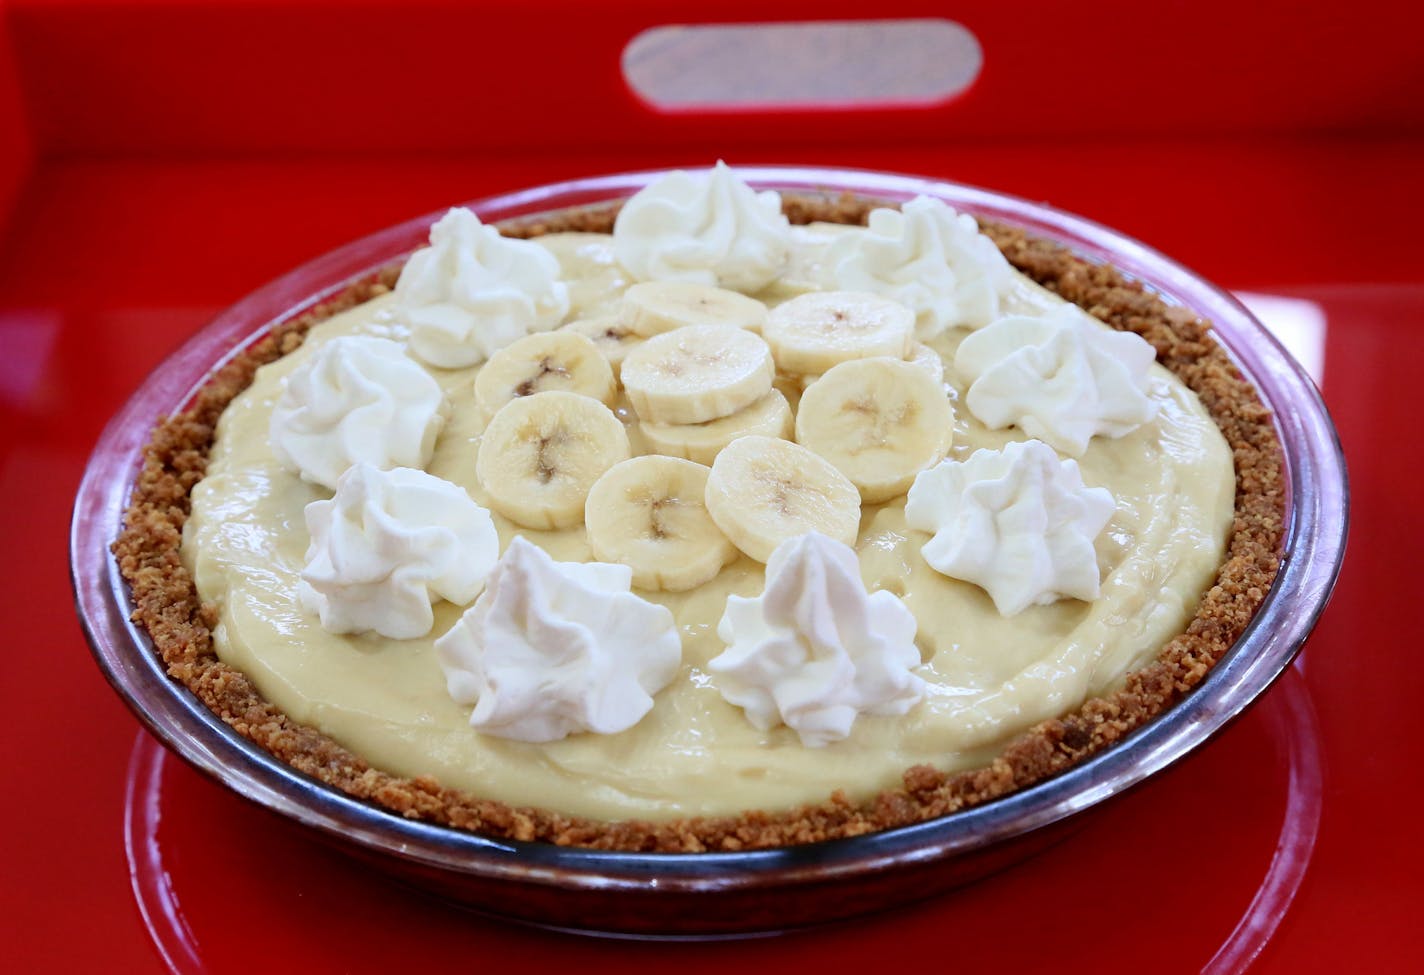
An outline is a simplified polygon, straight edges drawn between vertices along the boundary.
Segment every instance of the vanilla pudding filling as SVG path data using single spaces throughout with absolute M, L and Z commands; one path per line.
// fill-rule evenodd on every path
M 478 796 L 600 819 L 664 819 L 782 809 L 824 800 L 837 789 L 858 800 L 899 785 L 905 769 L 921 763 L 950 772 L 982 765 L 1016 735 L 1117 686 L 1184 628 L 1222 561 L 1234 516 L 1234 474 L 1230 449 L 1194 394 L 1164 368 L 1151 366 L 1149 391 L 1157 416 L 1121 438 L 1094 437 L 1077 461 L 1086 486 L 1108 488 L 1116 502 L 1110 521 L 1095 541 L 1102 593 L 1092 602 L 1064 599 L 1003 617 L 983 588 L 935 572 L 919 551 L 930 535 L 907 525 L 904 496 L 863 508 L 855 548 L 863 584 L 899 597 L 915 617 L 925 698 L 905 715 L 861 714 L 846 739 L 809 749 L 788 726 L 761 731 L 722 696 L 708 662 L 727 649 L 717 630 L 729 596 L 756 597 L 765 586 L 765 565 L 741 555 L 709 581 L 687 592 L 633 591 L 672 612 L 682 644 L 681 668 L 636 726 L 614 734 L 582 734 L 538 744 L 485 735 L 470 727 L 471 707 L 451 698 L 433 645 L 468 607 L 437 601 L 432 631 L 412 640 L 330 633 L 296 599 L 309 541 L 303 508 L 332 494 L 281 467 L 267 436 L 284 379 L 340 336 L 404 337 L 385 296 L 317 324 L 299 349 L 264 367 L 221 416 L 206 478 L 194 488 L 182 552 L 202 598 L 220 610 L 213 645 L 220 659 L 246 673 L 271 703 L 390 773 L 433 778 Z M 464 488 L 476 503 L 490 507 L 475 464 L 487 418 L 473 406 L 477 366 L 429 370 L 451 406 L 425 471 Z M 553 234 L 536 241 L 558 260 L 570 303 L 565 321 L 614 314 L 630 279 L 618 264 L 610 235 Z M 926 341 L 945 363 L 944 383 L 955 413 L 951 461 L 1028 438 L 1022 429 L 988 430 L 963 405 L 970 378 L 955 372 L 955 352 L 970 330 L 951 326 Z M 844 227 L 816 225 L 794 230 L 788 273 L 755 295 L 772 307 L 799 293 Z M 592 561 L 584 527 L 532 531 L 491 512 L 503 552 L 518 534 L 561 561 Z M 1001 302 L 1002 315 L 1044 315 L 1064 301 L 1016 273 Z M 626 426 L 633 455 L 649 453 L 633 412 L 621 397 L 614 409 Z M 795 406 L 800 389 L 782 382 L 778 387 Z

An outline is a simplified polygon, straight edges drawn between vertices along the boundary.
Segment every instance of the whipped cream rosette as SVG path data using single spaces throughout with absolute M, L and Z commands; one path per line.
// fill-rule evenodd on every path
M 825 288 L 876 293 L 909 306 L 916 314 L 916 335 L 924 341 L 953 326 L 982 327 L 1000 315 L 1000 298 L 1012 287 L 1013 275 L 1010 265 L 990 239 L 980 232 L 972 216 L 959 213 L 940 200 L 917 196 L 898 210 L 881 207 L 870 212 L 867 227 L 846 233 L 832 241 L 821 263 Z
M 1060 459 L 1053 449 L 1040 441 L 1012 442 L 999 451 L 980 449 L 964 461 L 946 461 L 918 475 L 909 492 L 904 514 L 908 525 L 933 534 L 921 551 L 929 565 L 943 574 L 977 584 L 987 591 L 1001 615 L 1012 616 L 1033 605 L 1050 603 L 1064 597 L 1093 600 L 1100 594 L 1100 575 L 1093 542 L 1114 514 L 1115 502 L 1106 488 L 1086 488 L 1076 461 Z
M 790 225 L 781 208 L 780 195 L 774 191 L 756 192 L 720 161 L 710 173 L 694 174 L 678 170 L 650 184 L 626 202 L 616 221 L 613 236 L 616 256 L 623 267 L 640 280 L 677 281 L 719 286 L 748 293 L 762 289 L 778 277 L 787 264 L 790 252 Z
M 297 597 L 306 611 L 318 614 L 323 628 L 334 633 L 375 632 L 394 639 L 409 639 L 429 633 L 434 623 L 432 605 L 438 598 L 463 605 L 477 597 L 498 556 L 498 537 L 489 513 L 473 501 L 459 485 L 407 467 L 383 472 L 368 464 L 356 464 L 340 478 L 334 498 L 307 504 L 304 514 L 310 540 Z
M 717 633 L 729 648 L 707 663 L 725 700 L 743 709 L 750 723 L 764 731 L 783 723 L 796 731 L 803 745 L 814 748 L 847 738 L 859 714 L 904 715 L 924 697 L 925 683 L 911 671 L 922 663 L 914 639 L 918 623 L 897 596 L 885 591 L 866 593 L 854 549 L 819 533 L 806 533 L 781 543 L 768 560 L 765 590 L 756 598 L 729 596 Z
M 1017 425 L 1027 434 L 1071 456 L 1082 456 L 1093 436 L 1122 437 L 1155 418 L 1159 404 L 1149 395 L 1152 383 L 1149 371 L 1155 360 L 1155 349 L 1140 336 L 1103 327 L 1069 304 L 1041 316 L 1007 315 L 966 338 L 957 349 L 954 368 L 970 383 L 964 400 L 971 413 L 992 430 Z
M 530 742 L 551 742 L 583 731 L 609 735 L 633 727 L 653 708 L 653 696 L 671 681 L 681 665 L 681 641 L 670 611 L 630 593 L 632 570 L 626 566 L 595 562 L 560 562 L 517 535 L 490 575 L 486 592 L 435 645 L 450 696 L 462 704 L 474 704 L 469 725 L 486 734 Z
M 438 383 L 395 342 L 367 336 L 343 336 L 324 344 L 315 356 L 284 380 L 268 426 L 272 451 L 283 466 L 307 480 L 333 490 L 342 474 L 355 463 L 367 463 L 382 469 L 397 467 L 425 468 L 444 420 L 444 396 Z
M 493 227 L 483 225 L 473 211 L 455 207 L 431 227 L 429 246 L 412 253 L 396 282 L 394 318 L 409 329 L 410 349 L 423 361 L 442 368 L 459 368 L 479 364 L 495 351 L 532 332 L 549 330 L 559 325 L 570 310 L 569 288 L 560 280 L 560 262 L 548 250 L 532 242 L 504 237 Z

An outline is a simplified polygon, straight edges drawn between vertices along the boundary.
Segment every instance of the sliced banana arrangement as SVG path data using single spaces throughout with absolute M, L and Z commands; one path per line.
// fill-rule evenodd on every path
M 511 400 L 541 392 L 560 390 L 584 395 L 610 405 L 614 400 L 617 389 L 611 366 L 606 357 L 589 337 L 564 329 L 556 331 L 530 334 L 493 353 L 476 375 L 473 386 L 475 399 L 484 416 L 491 417 Z
M 639 428 L 646 444 L 658 453 L 687 460 L 710 466 L 723 448 L 735 440 L 750 434 L 789 440 L 793 433 L 793 413 L 785 394 L 774 389 L 749 406 L 727 416 L 698 424 L 676 424 L 640 423 Z
M 626 356 L 620 375 L 630 403 L 643 421 L 667 424 L 689 424 L 702 423 L 730 415 L 756 402 L 771 391 L 775 367 L 767 343 L 752 331 L 725 325 L 696 325 L 652 337 Z
M 910 353 L 914 338 L 915 315 L 911 308 L 870 293 L 854 292 L 812 292 L 787 301 L 770 312 L 762 333 L 772 350 L 777 366 L 786 373 L 819 374 L 842 362 L 863 358 L 883 356 L 906 358 Z
M 705 504 L 709 467 L 667 456 L 647 455 L 626 460 L 611 467 L 590 489 L 586 503 L 585 522 L 589 544 L 597 560 L 620 563 L 633 569 L 633 585 L 646 589 L 681 591 L 696 587 L 716 576 L 724 565 L 737 558 L 737 550 L 708 514 Z
M 745 555 L 765 563 L 781 541 L 813 531 L 853 546 L 857 538 L 861 516 L 860 495 L 855 485 L 830 463 L 800 444 L 764 436 L 746 436 L 735 441 L 719 452 L 707 481 L 706 508 L 713 521 Z
M 831 463 L 855 485 L 864 503 L 879 503 L 906 493 L 917 474 L 942 460 L 951 445 L 953 410 L 941 384 L 922 366 L 899 359 L 882 357 L 849 361 L 831 368 L 802 394 L 795 429 L 797 442 Z
M 560 529 L 583 524 L 594 559 L 627 565 L 639 588 L 670 591 L 691 589 L 713 578 L 741 552 L 763 563 L 782 541 L 812 531 L 854 545 L 862 507 L 903 495 L 917 474 L 945 458 L 955 422 L 939 352 L 915 339 L 915 313 L 902 303 L 867 292 L 813 290 L 816 284 L 770 292 L 775 308 L 741 292 L 690 282 L 647 281 L 627 286 L 620 280 L 601 293 L 612 298 L 554 331 L 531 334 L 497 351 L 474 377 L 474 401 L 488 420 L 476 460 L 476 474 L 496 511 L 527 529 Z M 617 270 L 586 235 L 568 235 L 551 248 L 566 268 L 595 264 L 601 280 Z M 636 417 L 613 412 L 625 403 Z
M 484 432 L 476 460 L 476 474 L 496 512 L 525 527 L 545 530 L 572 527 L 582 521 L 589 489 L 606 471 L 631 456 L 628 435 L 616 415 L 599 400 L 566 391 L 547 391 L 511 400 L 494 415 Z
M 648 337 L 681 328 L 700 325 L 722 325 L 760 331 L 767 318 L 767 308 L 763 303 L 738 292 L 701 284 L 668 281 L 640 283 L 632 286 L 624 293 L 619 318 L 637 334 Z

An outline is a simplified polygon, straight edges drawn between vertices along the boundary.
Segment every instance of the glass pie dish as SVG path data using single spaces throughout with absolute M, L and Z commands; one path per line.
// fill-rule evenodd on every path
M 933 820 L 847 839 L 759 851 L 691 854 L 608 852 L 496 839 L 404 818 L 310 779 L 239 735 L 167 674 L 145 631 L 131 620 L 132 599 L 111 552 L 154 419 L 180 411 L 215 370 L 269 331 L 409 253 L 422 243 L 432 217 L 421 217 L 345 246 L 279 279 L 234 305 L 165 361 L 108 425 L 94 451 L 76 500 L 71 539 L 73 579 L 79 611 L 96 658 L 110 683 L 150 731 L 172 751 L 230 789 L 405 880 L 488 913 L 562 928 L 647 936 L 709 936 L 798 927 L 883 908 L 973 880 L 1044 847 L 1073 822 L 1073 817 L 1142 781 L 1209 739 L 1264 691 L 1299 651 L 1329 597 L 1343 553 L 1348 503 L 1343 460 L 1329 417 L 1310 379 L 1250 313 L 1229 295 L 1147 247 L 1081 218 L 988 191 L 926 179 L 830 169 L 750 168 L 739 171 L 752 186 L 811 196 L 844 194 L 899 203 L 921 194 L 1066 247 L 1085 261 L 1107 263 L 1165 301 L 1213 322 L 1217 338 L 1269 408 L 1282 446 L 1287 487 L 1284 549 L 1279 573 L 1261 608 L 1232 649 L 1181 702 L 1128 737 L 1057 776 L 992 801 Z M 663 173 L 648 172 L 587 179 L 541 187 L 469 204 L 487 223 L 622 200 Z

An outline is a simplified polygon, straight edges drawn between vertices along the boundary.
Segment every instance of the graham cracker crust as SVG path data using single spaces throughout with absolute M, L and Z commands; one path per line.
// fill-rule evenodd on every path
M 400 269 L 391 265 L 321 305 L 281 325 L 215 373 L 186 411 L 157 422 L 113 552 L 132 591 L 133 619 L 147 630 L 170 675 L 233 729 L 290 766 L 336 789 L 402 816 L 504 839 L 640 852 L 740 851 L 844 838 L 928 820 L 992 800 L 1056 774 L 1118 742 L 1183 698 L 1231 648 L 1261 605 L 1277 573 L 1283 540 L 1286 490 L 1280 446 L 1268 409 L 1209 334 L 1210 324 L 1149 294 L 1111 267 L 1087 263 L 1059 245 L 992 222 L 981 225 L 1017 269 L 1118 329 L 1135 332 L 1154 345 L 1159 361 L 1195 391 L 1232 448 L 1236 471 L 1236 514 L 1225 560 L 1185 631 L 1169 642 L 1150 665 L 1129 675 L 1121 691 L 1093 699 L 1063 718 L 1040 723 L 1012 742 L 989 766 L 948 775 L 924 764 L 905 770 L 902 787 L 858 803 L 837 792 L 821 803 L 788 810 L 660 822 L 588 820 L 538 808 L 518 808 L 442 786 L 430 777 L 404 778 L 381 771 L 313 728 L 297 723 L 264 699 L 243 673 L 219 661 L 211 647 L 216 610 L 202 603 L 179 552 L 192 487 L 203 477 L 218 418 L 232 399 L 250 384 L 256 369 L 298 347 L 313 324 L 391 289 Z M 617 204 L 500 224 L 501 232 L 520 237 L 563 231 L 610 232 Z M 793 222 L 863 223 L 875 200 L 786 195 L 783 208 Z

